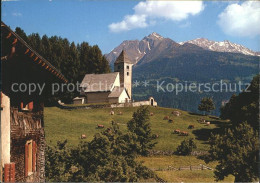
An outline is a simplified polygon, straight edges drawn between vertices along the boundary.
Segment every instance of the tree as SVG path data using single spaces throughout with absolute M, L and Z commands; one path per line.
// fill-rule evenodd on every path
M 110 72 L 109 64 L 107 60 L 97 45 L 91 46 L 86 42 L 77 45 L 76 46 L 74 42 L 70 43 L 68 39 L 55 36 L 49 37 L 45 35 L 41 37 L 38 33 L 33 33 L 27 36 L 23 30 L 20 27 L 16 28 L 16 33 L 23 39 L 36 51 L 41 55 L 60 71 L 68 80 L 68 82 L 76 84 L 77 81 L 81 82 L 85 75 L 91 73 L 106 73 Z M 63 91 L 65 92 L 60 92 L 55 96 L 46 98 L 47 101 L 44 103 L 47 105 L 51 105 L 56 104 L 58 99 L 61 99 L 67 103 L 70 103 L 75 96 L 79 94 L 77 91 L 73 92 Z
M 66 140 L 63 144 L 59 142 L 56 147 L 48 147 L 46 153 L 46 180 L 50 181 L 61 182 L 61 181 L 66 182 L 70 181 L 77 182 L 92 182 L 96 181 L 101 182 L 137 182 L 140 178 L 144 179 L 153 178 L 156 176 L 153 172 L 135 160 L 136 158 L 136 153 L 131 152 L 134 150 L 131 136 L 124 134 L 121 132 L 116 122 L 112 122 L 112 126 L 108 128 L 101 133 L 97 133 L 91 142 L 82 141 L 77 147 L 69 149 L 66 146 Z
M 203 111 L 208 113 L 213 110 L 215 109 L 215 107 L 213 99 L 208 97 L 205 97 L 201 99 L 201 102 L 198 107 L 198 110 Z
M 148 151 L 154 147 L 156 143 L 157 142 L 153 142 L 153 141 L 155 138 L 151 131 L 151 125 L 149 121 L 149 112 L 148 107 L 141 106 L 137 111 L 133 113 L 133 117 L 127 124 L 128 129 L 132 134 L 132 136 L 136 142 L 137 146 L 137 153 L 141 154 L 142 155 L 148 155 Z
M 258 175 L 259 151 L 259 147 L 258 132 L 254 130 L 251 126 L 246 123 L 244 123 L 233 129 L 227 129 L 223 135 L 212 135 L 209 142 L 210 142 L 211 147 L 209 151 L 210 155 L 208 156 L 210 157 L 209 161 L 218 160 L 219 164 L 216 166 L 215 173 L 214 171 L 216 180 L 223 180 L 227 176 L 231 174 L 235 177 L 235 182 L 252 182 L 258 179 Z
M 177 148 L 176 153 L 180 155 L 190 155 L 193 149 L 196 149 L 197 147 L 193 139 L 193 138 L 188 139 L 190 140 L 186 140 L 186 139 L 181 142 L 181 143 Z
M 221 116 L 219 116 L 223 119 L 230 119 L 233 125 L 237 126 L 243 122 L 243 121 L 247 121 L 247 123 L 251 125 L 254 129 L 259 129 L 259 81 L 260 75 L 256 75 L 251 82 L 249 87 L 248 90 L 243 92 L 238 95 L 233 95 L 225 106 L 221 108 Z

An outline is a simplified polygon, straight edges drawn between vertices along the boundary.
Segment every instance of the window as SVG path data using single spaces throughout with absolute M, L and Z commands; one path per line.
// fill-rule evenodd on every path
M 118 66 L 117 68 L 119 71 L 120 67 L 120 66 Z
M 22 101 L 21 104 L 21 110 L 32 111 L 33 109 L 33 102 L 34 101 L 30 102 L 27 104 L 25 105 Z
M 127 66 L 127 69 L 129 69 L 129 66 Z
M 31 140 L 30 140 L 26 142 L 25 147 L 25 176 L 29 176 L 30 175 L 34 172 L 36 171 L 36 156 L 37 146 L 35 141 Z
M 127 72 L 127 76 L 129 76 L 129 72 Z

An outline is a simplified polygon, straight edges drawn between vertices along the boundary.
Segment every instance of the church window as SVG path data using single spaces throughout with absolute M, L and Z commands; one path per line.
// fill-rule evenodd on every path
M 129 69 L 129 66 L 127 66 L 127 69 Z
M 129 72 L 127 72 L 127 76 L 129 76 Z

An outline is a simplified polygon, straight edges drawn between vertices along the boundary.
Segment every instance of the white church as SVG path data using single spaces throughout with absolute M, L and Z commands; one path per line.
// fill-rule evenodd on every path
M 105 74 L 86 74 L 82 81 L 80 85 L 81 92 L 79 97 L 74 98 L 74 104 L 97 103 L 123 103 L 130 102 L 132 97 L 132 68 L 133 64 L 132 63 L 127 55 L 124 50 L 123 50 L 119 56 L 116 60 L 114 64 L 114 72 Z

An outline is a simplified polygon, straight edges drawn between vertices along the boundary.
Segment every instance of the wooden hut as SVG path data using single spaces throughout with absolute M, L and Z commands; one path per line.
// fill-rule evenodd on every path
M 56 83 L 67 82 L 64 76 L 53 66 L 45 59 L 30 47 L 24 40 L 11 30 L 8 26 L 1 22 L 1 46 L 2 50 L 1 59 L 1 115 L 0 138 L 0 156 L 1 170 L 0 182 L 41 182 L 45 181 L 45 144 L 44 123 L 43 116 L 44 100 L 51 95 L 51 84 L 55 82 Z M 45 84 L 42 94 L 38 88 L 32 93 L 24 90 L 26 85 L 27 87 L 32 83 L 43 86 Z M 22 86 L 20 90 L 18 86 Z

